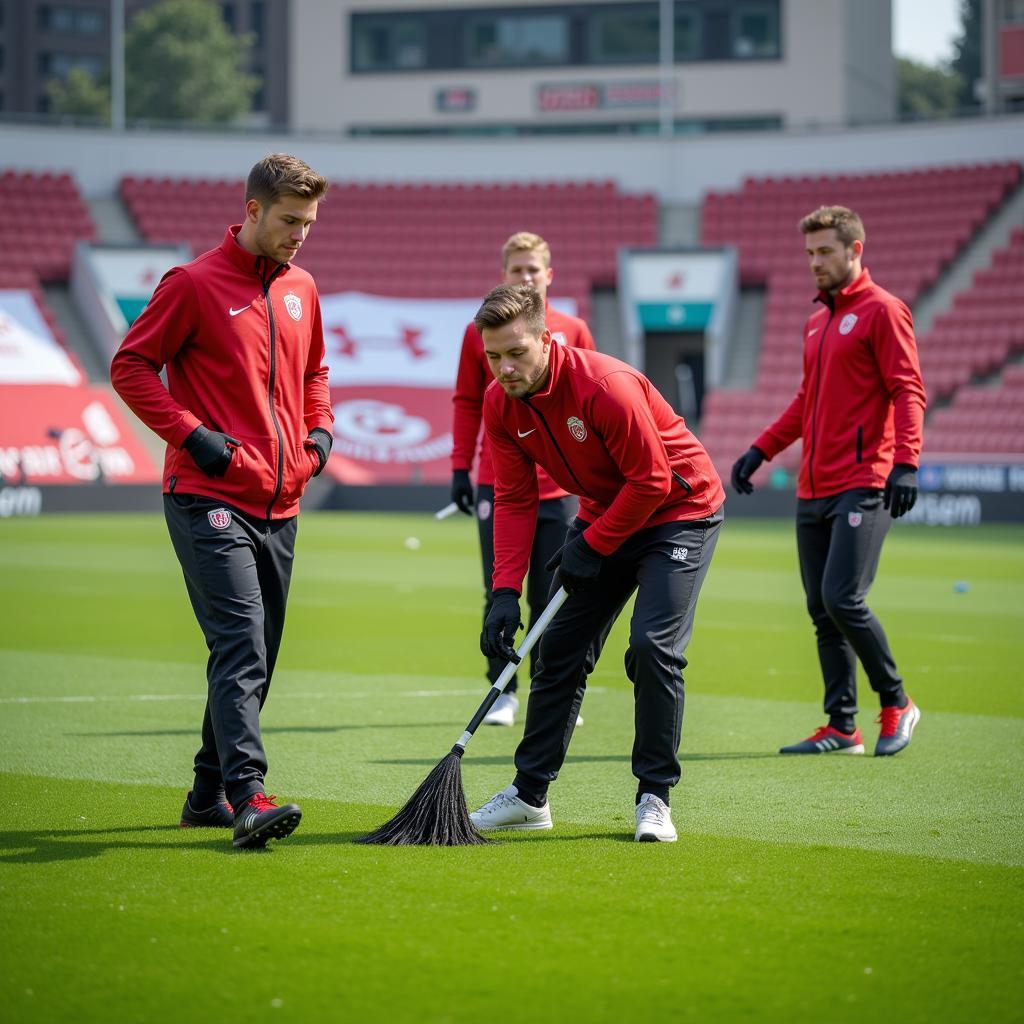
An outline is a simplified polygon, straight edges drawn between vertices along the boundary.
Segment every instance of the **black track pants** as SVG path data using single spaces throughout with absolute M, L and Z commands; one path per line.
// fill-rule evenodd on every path
M 175 552 L 181 565 L 190 601 L 210 652 L 207 665 L 208 694 L 202 729 L 202 745 L 195 757 L 195 792 L 206 795 L 223 783 L 230 803 L 237 807 L 254 793 L 263 791 L 267 763 L 260 731 L 259 712 L 266 700 L 282 637 L 298 519 L 266 520 L 251 517 L 219 501 L 194 495 L 164 495 L 165 516 Z
M 553 574 L 545 569 L 546 564 L 565 542 L 567 531 L 578 506 L 578 501 L 574 496 L 544 500 L 539 503 L 538 516 L 527 577 L 526 595 L 529 608 L 529 627 L 533 624 L 545 607 L 550 590 Z M 488 485 L 480 485 L 477 490 L 476 510 L 481 552 L 485 595 L 484 620 L 492 606 L 492 580 L 494 556 L 493 533 L 493 508 L 494 488 Z M 487 678 L 493 684 L 508 663 L 502 659 L 487 659 Z M 530 676 L 536 669 L 536 648 L 530 654 Z M 513 677 L 504 692 L 516 692 L 517 679 Z
M 827 498 L 798 500 L 796 528 L 801 575 L 811 618 L 814 624 L 825 690 L 824 711 L 831 716 L 852 718 L 857 712 L 856 676 L 858 658 L 863 666 L 872 688 L 880 695 L 883 704 L 895 704 L 902 695 L 902 683 L 883 628 L 864 601 L 876 575 L 883 543 L 892 521 L 890 513 L 882 507 L 882 493 L 875 489 L 852 489 Z
M 681 775 L 678 753 L 684 706 L 685 651 L 692 632 L 697 599 L 715 548 L 723 518 L 720 512 L 707 521 L 668 523 L 640 531 L 604 560 L 595 587 L 570 596 L 541 638 L 537 671 L 532 679 L 524 735 L 515 755 L 517 788 L 541 799 L 564 762 L 590 672 L 596 663 L 610 628 L 635 590 L 636 596 L 625 663 L 626 675 L 634 685 L 635 729 L 632 764 L 640 792 L 653 792 L 664 800 Z M 587 527 L 577 519 L 570 531 L 571 537 Z

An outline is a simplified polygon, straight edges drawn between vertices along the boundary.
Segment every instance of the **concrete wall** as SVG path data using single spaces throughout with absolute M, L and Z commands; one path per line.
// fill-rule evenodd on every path
M 655 191 L 666 202 L 699 202 L 706 190 L 736 187 L 746 175 L 810 174 L 872 171 L 957 163 L 1014 160 L 1024 162 L 1024 114 L 996 118 L 813 132 L 743 133 L 687 137 L 665 142 L 652 138 L 485 140 L 342 140 L 279 134 L 131 133 L 0 125 L 0 167 L 70 171 L 88 196 L 112 195 L 122 174 L 243 178 L 252 164 L 270 151 L 294 151 L 331 178 L 413 182 L 614 179 L 624 191 Z

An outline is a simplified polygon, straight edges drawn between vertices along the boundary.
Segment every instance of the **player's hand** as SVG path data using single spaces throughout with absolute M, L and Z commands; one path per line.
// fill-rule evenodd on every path
M 510 588 L 500 588 L 492 594 L 492 605 L 486 617 L 480 640 L 481 652 L 488 658 L 501 658 L 518 664 L 521 660 L 514 650 L 515 633 L 523 626 L 520 619 L 519 595 Z
M 757 446 L 752 446 L 733 465 L 731 473 L 731 480 L 733 488 L 737 493 L 750 495 L 754 489 L 749 477 L 761 466 L 765 458 L 764 453 Z
M 314 428 L 307 437 L 306 443 L 316 455 L 318 467 L 313 474 L 314 477 L 320 475 L 327 463 L 333 443 L 333 437 L 328 431 L 322 428 Z
M 211 430 L 200 424 L 185 440 L 183 446 L 201 471 L 209 477 L 222 477 L 230 466 L 235 448 L 240 447 L 240 441 L 222 432 Z
M 595 583 L 600 571 L 603 560 L 602 556 L 591 547 L 581 533 L 566 543 L 548 562 L 545 567 L 549 571 L 558 571 L 560 583 L 570 595 L 592 587 Z
M 474 504 L 474 494 L 468 470 L 454 470 L 452 477 L 451 490 L 450 494 L 451 500 L 458 508 L 462 512 L 467 515 L 472 515 Z
M 895 464 L 889 475 L 884 488 L 883 497 L 883 506 L 890 511 L 892 518 L 899 518 L 911 510 L 916 502 L 918 491 L 916 467 L 905 464 Z

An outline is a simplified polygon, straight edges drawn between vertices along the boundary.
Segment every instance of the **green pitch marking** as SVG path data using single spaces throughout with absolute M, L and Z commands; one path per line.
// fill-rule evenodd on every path
M 457 738 L 485 690 L 477 644 L 481 598 L 472 521 L 326 514 L 303 518 L 285 644 L 264 720 L 273 791 L 304 806 L 301 829 L 263 854 L 237 854 L 225 833 L 176 828 L 203 703 L 204 651 L 159 517 L 55 517 L 0 525 L 0 895 L 6 939 L 0 970 L 7 1020 L 211 1020 L 245 1000 L 246 1012 L 278 1020 L 499 1021 L 623 1021 L 651 1015 L 681 1021 L 784 1021 L 826 1014 L 832 1020 L 1007 1021 L 1019 1018 L 1022 943 L 1024 699 L 1017 680 L 1024 646 L 1024 531 L 895 529 L 872 596 L 923 718 L 911 747 L 897 758 L 779 758 L 773 751 L 821 723 L 817 661 L 797 575 L 791 523 L 728 522 L 702 597 L 688 671 L 682 781 L 672 799 L 680 840 L 670 847 L 632 844 L 632 695 L 621 669 L 626 627 L 617 626 L 594 678 L 562 777 L 552 789 L 553 832 L 506 838 L 500 846 L 457 850 L 365 848 L 351 842 L 391 815 Z M 467 751 L 462 774 L 471 804 L 507 785 L 520 728 L 480 730 Z M 877 733 L 870 690 L 862 684 L 860 722 L 870 751 Z

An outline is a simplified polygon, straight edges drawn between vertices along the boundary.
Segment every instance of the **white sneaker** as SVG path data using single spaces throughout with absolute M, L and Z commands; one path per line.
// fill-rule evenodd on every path
M 582 716 L 578 714 L 575 725 L 578 728 L 584 724 L 584 720 Z
M 675 842 L 678 836 L 672 822 L 670 807 L 654 794 L 647 793 L 642 796 L 640 803 L 636 805 L 636 825 L 635 842 Z
M 542 830 L 552 828 L 549 802 L 538 808 L 526 803 L 518 798 L 518 789 L 512 784 L 506 789 L 498 793 L 478 809 L 470 814 L 470 819 L 475 827 L 481 831 L 518 830 Z
M 519 709 L 519 702 L 515 693 L 501 693 L 483 719 L 483 725 L 510 726 L 514 725 L 515 716 Z

